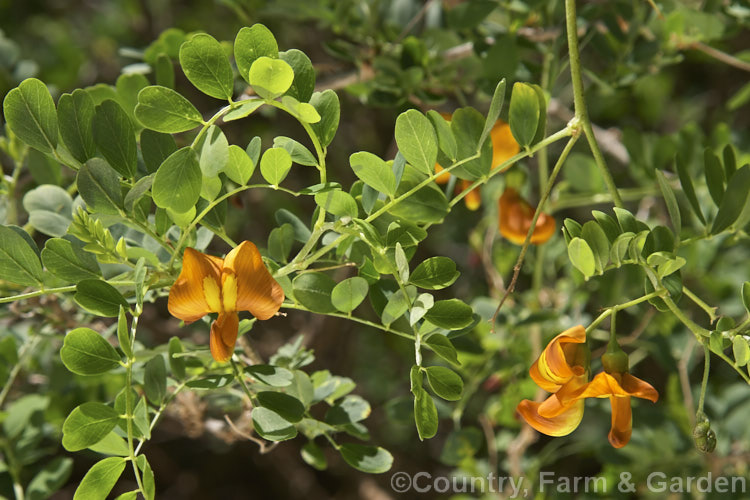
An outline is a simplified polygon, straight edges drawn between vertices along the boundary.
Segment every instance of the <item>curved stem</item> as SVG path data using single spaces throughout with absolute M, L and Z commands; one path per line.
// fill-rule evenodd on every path
M 710 367 L 710 351 L 707 345 L 705 344 L 703 345 L 704 351 L 704 369 L 697 411 L 696 410 L 696 415 L 700 415 L 704 413 L 703 412 L 705 397 L 709 375 Z
M 574 95 L 575 116 L 580 121 L 595 161 L 614 203 L 618 207 L 622 207 L 623 203 L 613 179 L 609 171 L 595 136 L 585 103 L 584 90 L 578 43 L 575 0 L 565 0 L 566 22 L 567 37 L 569 54 L 570 71 Z
M 392 329 L 381 324 L 342 313 L 319 313 L 329 316 L 341 318 L 356 322 L 368 326 L 414 341 L 416 339 L 411 334 Z M 293 309 L 311 312 L 313 312 L 301 305 L 291 303 L 283 303 L 281 307 L 288 309 Z
M 520 272 L 527 251 L 530 245 L 531 238 L 536 228 L 536 224 L 543 207 L 551 192 L 554 182 L 579 135 L 576 133 L 570 137 L 551 173 L 544 192 L 537 206 L 520 253 L 514 268 L 514 273 L 510 282 L 491 319 L 491 331 L 495 334 L 495 326 L 497 317 L 504 303 L 514 288 Z

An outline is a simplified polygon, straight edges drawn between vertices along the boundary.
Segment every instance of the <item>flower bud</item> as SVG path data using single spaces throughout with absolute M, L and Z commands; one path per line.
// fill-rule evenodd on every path
M 607 350 L 601 359 L 604 370 L 610 374 L 618 373 L 620 374 L 628 372 L 629 368 L 629 360 L 628 356 L 620 347 L 616 340 L 613 338 L 608 345 Z
M 695 426 L 692 433 L 695 445 L 698 450 L 704 453 L 709 453 L 713 452 L 716 446 L 716 434 L 710 427 L 710 421 L 703 415 L 698 416 L 699 421 Z

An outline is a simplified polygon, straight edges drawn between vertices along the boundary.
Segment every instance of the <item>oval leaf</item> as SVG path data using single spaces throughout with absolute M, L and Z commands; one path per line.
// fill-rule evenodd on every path
M 66 334 L 60 353 L 61 359 L 66 368 L 72 372 L 81 375 L 97 375 L 105 373 L 120 365 L 120 357 L 112 346 L 96 332 L 88 328 L 77 328 Z

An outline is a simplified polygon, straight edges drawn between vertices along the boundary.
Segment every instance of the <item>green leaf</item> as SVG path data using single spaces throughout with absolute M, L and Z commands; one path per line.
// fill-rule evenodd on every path
M 207 129 L 200 149 L 199 164 L 204 178 L 214 178 L 225 169 L 229 161 L 229 145 L 227 139 L 221 129 L 213 125 Z
M 675 235 L 679 236 L 681 229 L 681 216 L 678 203 L 674 192 L 661 171 L 657 169 L 655 173 L 660 189 L 664 198 L 671 221 L 674 229 Z
M 688 172 L 684 160 L 683 162 L 679 156 L 675 160 L 675 170 L 677 171 L 682 189 L 694 212 L 704 226 L 706 222 L 698 200 L 695 191 L 692 179 Z
M 126 457 L 124 456 L 129 456 L 129 451 L 127 442 L 114 431 L 112 431 L 94 445 L 87 447 L 91 450 L 101 454 Z
M 435 131 L 429 119 L 414 108 L 398 115 L 395 126 L 395 137 L 399 150 L 409 163 L 418 170 L 426 174 L 431 175 L 435 168 L 435 164 L 437 159 L 438 143 Z
M 138 103 L 135 109 L 135 117 L 145 127 L 158 132 L 167 133 L 178 133 L 193 129 L 203 123 L 202 116 L 192 103 L 180 94 L 170 88 L 159 86 L 148 86 L 140 91 L 138 95 Z
M 293 281 L 294 297 L 298 302 L 311 311 L 325 314 L 335 312 L 336 310 L 331 301 L 331 295 L 336 284 L 330 276 L 320 272 L 307 272 L 297 276 Z
M 139 179 L 127 193 L 124 200 L 124 208 L 127 213 L 131 213 L 138 208 L 137 203 L 148 193 L 152 186 L 154 174 L 150 174 Z M 150 200 L 148 203 L 150 208 Z
M 578 237 L 572 239 L 568 245 L 568 256 L 572 264 L 580 271 L 581 271 L 586 279 L 594 275 L 596 271 L 596 261 L 592 250 L 586 241 Z
M 249 77 L 248 81 L 258 95 L 267 100 L 272 100 L 282 95 L 288 91 L 294 80 L 294 72 L 291 66 L 283 60 L 262 56 L 253 62 L 249 72 Z
M 287 223 L 291 224 L 294 230 L 295 240 L 305 244 L 311 235 L 310 230 L 297 216 L 285 209 L 278 209 L 275 214 L 275 221 L 280 225 Z
M 172 61 L 168 55 L 164 53 L 162 53 L 157 56 L 156 61 L 151 65 L 154 66 L 155 77 L 157 85 L 163 86 L 169 88 L 174 88 L 175 80 L 175 75 Z
M 229 159 L 223 173 L 232 181 L 240 185 L 246 185 L 254 172 L 255 165 L 249 155 L 241 148 L 235 145 L 230 145 L 228 150 L 229 152 Z
M 750 358 L 750 346 L 748 346 L 748 341 L 741 335 L 736 335 L 733 339 L 733 353 L 735 361 L 738 366 L 745 366 Z
M 62 361 L 68 370 L 79 375 L 101 375 L 120 365 L 120 357 L 112 346 L 96 332 L 88 328 L 77 328 L 68 333 L 65 337 L 60 353 Z
M 273 229 L 269 235 L 268 242 L 268 252 L 270 257 L 277 262 L 286 262 L 291 251 L 294 241 L 294 230 L 291 224 L 286 223 L 281 225 L 282 226 Z
M 126 309 L 121 305 L 118 314 L 117 333 L 118 343 L 125 356 L 129 358 L 133 358 L 133 351 L 131 347 L 131 338 L 126 315 Z
M 340 190 L 334 190 L 321 193 L 315 195 L 316 204 L 328 212 L 340 217 L 346 217 L 355 218 L 358 214 L 358 207 L 356 202 L 350 194 Z
M 178 355 L 184 352 L 183 345 L 178 337 L 171 337 L 168 346 L 168 352 L 167 357 L 172 375 L 176 380 L 184 380 L 186 375 L 186 363 L 184 358 Z
M 167 392 L 167 382 L 166 367 L 162 355 L 157 355 L 147 362 L 145 366 L 144 377 L 144 389 L 146 396 L 150 402 L 157 406 L 161 404 Z
M 78 246 L 65 239 L 57 238 L 51 238 L 46 241 L 45 246 L 41 253 L 42 262 L 47 270 L 59 278 L 67 282 L 76 283 L 84 279 L 96 279 L 101 277 L 101 271 L 95 257 Z
M 457 355 L 456 349 L 451 342 L 446 336 L 437 333 L 429 336 L 424 342 L 436 354 L 443 359 L 457 366 L 460 366 Z
M 415 398 L 414 403 L 414 417 L 420 440 L 429 439 L 433 437 L 437 433 L 438 425 L 438 416 L 435 404 L 431 396 L 420 386 L 412 389 Z
M 38 394 L 27 394 L 20 397 L 7 406 L 3 414 L 2 431 L 3 429 L 5 439 L 14 439 L 19 445 L 22 444 L 22 439 L 15 440 L 17 438 L 23 438 L 24 432 L 29 426 L 30 421 L 38 415 L 42 417 L 50 402 L 49 397 Z
M 437 256 L 429 258 L 419 264 L 415 270 L 411 273 L 410 282 L 411 283 L 421 288 L 435 290 L 445 288 L 454 283 L 460 274 L 456 269 L 456 265 L 454 261 L 446 257 Z
M 442 300 L 436 301 L 433 307 L 426 313 L 425 318 L 436 326 L 450 330 L 457 330 L 465 327 L 471 324 L 473 320 L 473 312 L 472 307 L 458 299 L 454 299 Z
M 63 436 L 62 445 L 67 451 L 79 451 L 95 444 L 104 438 L 115 426 L 120 418 L 118 412 L 113 408 L 98 402 L 87 402 L 75 408 L 66 419 L 62 427 Z
M 409 303 L 408 299 L 401 290 L 396 290 L 389 298 L 381 314 L 381 320 L 384 325 L 388 326 L 395 321 L 403 316 L 409 307 Z
M 427 115 L 435 129 L 438 141 L 439 148 L 451 161 L 455 161 L 457 154 L 457 144 L 449 123 L 437 112 L 433 110 L 427 111 Z
M 724 193 L 725 180 L 723 168 L 719 159 L 709 147 L 704 150 L 704 161 L 705 177 L 709 193 L 717 206 L 721 205 L 722 200 Z
M 86 279 L 78 282 L 74 299 L 81 307 L 94 314 L 99 316 L 110 317 L 114 317 L 118 316 L 121 304 L 125 309 L 129 307 L 128 303 L 119 291 L 104 281 L 97 279 Z
M 532 86 L 521 82 L 516 82 L 513 87 L 510 104 L 509 113 L 509 122 L 512 134 L 521 147 L 525 148 L 532 144 L 535 137 L 540 120 L 540 109 L 539 100 L 536 92 Z
M 302 144 L 288 137 L 282 136 L 278 136 L 274 138 L 274 147 L 280 147 L 285 149 L 290 155 L 294 163 L 307 166 L 317 166 L 318 162 L 310 151 Z
M 440 397 L 446 400 L 455 401 L 460 399 L 463 391 L 463 382 L 460 376 L 452 370 L 448 368 L 440 366 L 431 366 L 425 368 L 427 379 L 431 389 Z
M 134 111 L 138 100 L 137 96 L 141 90 L 149 85 L 149 81 L 144 75 L 137 73 L 123 73 L 117 79 L 115 84 L 116 90 L 116 100 L 121 106 L 136 129 L 141 129 L 140 125 L 135 118 Z
M 331 293 L 331 301 L 334 307 L 338 310 L 345 313 L 349 313 L 355 309 L 364 299 L 368 295 L 369 287 L 367 282 L 364 278 L 358 277 L 353 277 L 344 280 L 337 284 L 333 289 Z
M 396 267 L 400 281 L 406 283 L 409 279 L 409 271 L 408 260 L 402 247 L 400 243 L 396 243 L 394 255 Z
M 61 164 L 51 156 L 32 148 L 27 152 L 27 167 L 35 183 L 39 185 L 48 184 L 60 185 L 62 182 L 62 171 Z
M 615 214 L 619 224 L 622 232 L 629 232 L 638 233 L 639 229 L 636 220 L 632 214 L 628 210 L 617 207 L 614 207 L 613 210 Z
M 294 73 L 294 79 L 292 84 L 287 93 L 301 102 L 308 102 L 312 96 L 315 86 L 315 72 L 312 64 L 309 58 L 302 52 L 296 49 L 292 49 L 287 51 L 278 53 L 278 57 L 289 64 L 292 68 Z
M 394 216 L 406 219 L 412 223 L 440 223 L 448 213 L 449 209 L 448 201 L 443 192 L 435 183 L 429 183 L 390 208 L 389 213 Z M 395 197 L 399 197 L 415 188 L 424 180 L 425 176 L 407 164 L 397 190 Z
M 107 99 L 96 107 L 92 123 L 94 141 L 99 150 L 112 168 L 125 177 L 131 178 L 135 176 L 137 165 L 137 150 L 134 127 L 130 119 L 120 105 L 115 100 Z
M 0 226 L 0 274 L 3 280 L 25 286 L 41 285 L 43 279 L 42 266 L 37 252 L 26 239 L 13 229 L 14 226 Z
M 268 148 L 260 159 L 260 168 L 261 174 L 265 180 L 274 186 L 278 186 L 287 176 L 292 166 L 292 158 L 284 148 Z
M 29 78 L 20 83 L 18 87 L 11 90 L 4 99 L 3 106 L 6 122 L 15 135 L 22 141 L 32 147 L 46 153 L 52 153 L 57 149 L 58 139 L 58 122 L 54 102 L 45 84 L 34 78 Z
M 327 460 L 323 451 L 312 441 L 310 441 L 301 448 L 300 453 L 302 458 L 307 464 L 316 469 L 321 471 L 327 469 Z
M 72 199 L 66 190 L 56 185 L 49 185 L 45 184 L 31 190 L 26 193 L 23 198 L 23 206 L 29 215 L 29 223 L 37 230 L 47 235 L 57 237 L 65 235 L 72 219 Z
M 504 77 L 497 85 L 494 91 L 489 110 L 485 121 L 484 128 L 480 137 L 479 142 L 482 145 L 487 138 L 499 117 L 504 102 L 506 86 L 506 81 Z
M 748 215 L 750 215 L 750 199 L 747 194 L 750 190 L 750 165 L 745 165 L 734 173 L 730 180 L 721 200 L 718 211 L 711 227 L 711 234 L 718 234 L 732 226 L 741 228 L 748 223 Z
M 394 174 L 386 162 L 374 154 L 367 152 L 358 152 L 350 155 L 350 165 L 356 176 L 372 188 L 393 198 L 396 190 L 396 182 Z
M 126 465 L 125 459 L 121 457 L 108 457 L 98 462 L 91 467 L 81 481 L 74 495 L 73 500 L 100 500 L 106 498 L 118 480 Z
M 746 310 L 750 313 L 750 282 L 747 281 L 743 283 L 741 292 L 742 300 L 744 306 Z
M 588 245 L 592 251 L 594 258 L 596 272 L 601 274 L 609 261 L 610 251 L 610 246 L 609 241 L 605 233 L 596 221 L 587 221 L 582 228 L 581 237 Z
M 140 145 L 144 163 L 148 172 L 151 173 L 156 172 L 159 166 L 173 153 L 178 149 L 174 139 L 171 135 L 157 132 L 145 128 L 140 135 Z
M 73 469 L 73 459 L 69 457 L 64 457 L 58 456 L 47 462 L 31 480 L 26 488 L 25 495 L 30 500 L 43 500 L 52 497 L 54 493 L 58 492 L 68 480 Z
M 453 169 L 451 173 L 459 178 L 467 180 L 476 180 L 489 174 L 492 167 L 492 146 L 491 141 L 485 141 L 480 150 L 479 141 L 484 128 L 485 118 L 475 109 L 466 107 L 457 110 L 452 114 L 451 129 L 457 143 L 457 161 L 476 155 L 478 151 L 482 153 L 479 158 L 467 162 Z
M 373 474 L 378 474 L 386 472 L 391 468 L 393 461 L 393 457 L 388 451 L 383 448 L 353 443 L 344 443 L 337 449 L 341 454 L 343 459 L 352 467 L 363 472 Z
M 228 122 L 247 117 L 264 104 L 266 103 L 263 99 L 253 98 L 241 102 L 239 105 L 227 113 L 223 117 L 223 121 Z
M 153 471 L 145 455 L 141 454 L 136 459 L 137 466 L 142 472 L 143 493 L 146 500 L 154 500 L 155 496 L 155 483 Z
M 310 125 L 313 130 L 320 140 L 322 147 L 327 147 L 334 138 L 338 128 L 340 117 L 340 103 L 337 95 L 332 89 L 328 89 L 322 92 L 315 92 L 310 99 L 309 102 L 317 111 L 321 118 L 319 122 Z
M 171 154 L 162 164 L 157 171 L 153 181 L 152 190 L 153 200 L 158 207 L 170 209 L 178 213 L 183 213 L 193 208 L 200 195 L 202 183 L 202 176 L 197 156 L 191 147 L 184 147 Z
M 356 395 L 347 395 L 344 399 L 340 400 L 327 411 L 325 417 L 325 422 L 334 426 L 341 426 L 359 422 L 367 418 L 371 412 L 370 404 L 360 396 Z
M 111 215 L 119 215 L 123 208 L 123 202 L 118 173 L 105 161 L 99 158 L 92 158 L 81 167 L 77 175 L 76 181 L 81 198 L 85 201 L 90 212 Z
M 284 393 L 271 391 L 261 391 L 256 394 L 257 400 L 260 406 L 271 410 L 288 422 L 295 423 L 299 422 L 303 417 L 305 410 L 305 406 L 296 398 Z
M 275 412 L 264 407 L 255 407 L 252 412 L 252 417 L 254 430 L 263 438 L 274 442 L 282 441 L 294 438 L 297 434 L 297 430 L 294 425 Z
M 245 368 L 245 373 L 263 383 L 273 387 L 287 387 L 291 385 L 295 378 L 292 372 L 284 368 L 268 365 L 252 365 Z
M 249 78 L 249 73 L 254 62 L 260 57 L 279 58 L 278 45 L 271 31 L 262 24 L 256 24 L 251 27 L 243 27 L 237 34 L 234 45 L 234 50 L 235 60 L 241 77 L 250 83 Z
M 179 55 L 179 61 L 185 75 L 192 84 L 200 91 L 214 98 L 226 100 L 232 97 L 234 84 L 233 73 L 230 63 L 220 43 L 210 35 L 203 33 L 198 33 L 181 45 Z
M 93 157 L 96 153 L 96 148 L 93 137 L 91 124 L 95 113 L 95 107 L 94 102 L 86 91 L 78 89 L 71 94 L 63 94 L 58 101 L 57 115 L 60 135 L 71 154 L 75 159 L 82 163 Z
M 321 118 L 316 109 L 310 103 L 301 103 L 296 99 L 288 95 L 284 95 L 281 99 L 281 102 L 285 110 L 300 121 L 304 123 L 311 124 L 319 122 Z

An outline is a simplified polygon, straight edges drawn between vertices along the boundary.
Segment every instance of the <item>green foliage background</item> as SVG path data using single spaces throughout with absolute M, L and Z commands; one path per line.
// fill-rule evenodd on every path
M 340 318 L 294 310 L 247 333 L 260 358 L 311 371 L 329 370 L 339 384 L 354 383 L 371 410 L 366 429 L 350 429 L 394 454 L 392 471 L 375 477 L 350 469 L 338 454 L 322 446 L 329 468 L 320 471 L 300 461 L 319 463 L 301 438 L 283 442 L 267 453 L 225 425 L 224 414 L 243 425 L 240 398 L 226 391 L 188 392 L 173 402 L 143 449 L 155 473 L 158 498 L 346 498 L 391 495 L 390 474 L 397 471 L 474 476 L 524 474 L 535 485 L 539 471 L 554 471 L 559 477 L 605 476 L 612 492 L 622 471 L 632 472 L 638 496 L 662 498 L 644 487 L 652 470 L 679 477 L 707 474 L 750 477 L 748 470 L 750 391 L 733 367 L 713 356 L 704 408 L 718 439 L 715 453 L 701 454 L 691 438 L 704 363 L 694 335 L 674 316 L 645 304 L 619 313 L 617 324 L 635 374 L 653 384 L 661 394 L 658 405 L 634 400 L 633 439 L 625 449 L 613 450 L 606 439 L 610 421 L 608 401 L 589 402 L 581 428 L 563 439 L 524 433 L 514 407 L 537 390 L 526 374 L 536 351 L 557 333 L 574 324 L 588 325 L 606 308 L 644 295 L 644 275 L 637 266 L 584 262 L 572 258 L 568 241 L 580 235 L 572 222 L 547 243 L 528 252 L 514 295 L 501 309 L 495 334 L 486 320 L 452 340 L 462 359 L 463 398 L 457 403 L 435 399 L 441 426 L 435 439 L 420 441 L 414 422 L 410 372 L 414 357 L 413 342 Z M 388 160 L 397 152 L 394 131 L 398 114 L 411 108 L 447 111 L 469 104 L 486 113 L 497 82 L 506 77 L 508 93 L 502 115 L 507 121 L 510 90 L 515 82 L 538 83 L 552 99 L 547 105 L 547 133 L 563 128 L 573 114 L 563 2 L 542 0 L 441 2 L 408 0 L 339 2 L 321 0 L 160 2 L 0 2 L 0 99 L 29 76 L 48 83 L 56 102 L 60 94 L 99 83 L 115 84 L 122 73 L 140 73 L 152 53 L 169 46 L 169 37 L 200 30 L 230 44 L 241 27 L 263 22 L 274 34 L 281 50 L 301 49 L 315 65 L 318 84 L 335 88 L 341 103 L 341 124 L 328 154 L 329 178 L 349 187 L 357 178 L 348 163 L 351 153 L 368 151 Z M 648 1 L 578 2 L 579 30 L 589 110 L 627 209 L 648 226 L 681 226 L 685 244 L 666 260 L 684 259 L 679 281 L 706 304 L 672 295 L 682 311 L 712 335 L 710 348 L 739 366 L 743 348 L 723 344 L 722 331 L 742 340 L 747 324 L 741 285 L 750 279 L 746 229 L 735 222 L 745 208 L 750 181 L 727 183 L 730 174 L 750 161 L 748 53 L 750 10 L 739 2 L 656 1 L 664 19 Z M 95 377 L 70 374 L 59 355 L 65 333 L 84 325 L 117 336 L 117 323 L 90 315 L 65 296 L 51 295 L 2 307 L 0 380 L 13 379 L 2 406 L 2 454 L 15 453 L 28 498 L 68 498 L 99 455 L 89 450 L 73 454 L 61 447 L 64 420 L 81 403 L 114 400 L 124 385 L 124 373 Z M 437 255 L 455 260 L 461 277 L 438 299 L 460 298 L 485 320 L 492 316 L 521 249 L 497 236 L 497 198 L 508 183 L 522 184 L 525 197 L 538 202 L 546 172 L 563 147 L 558 143 L 491 179 L 482 189 L 482 207 L 475 213 L 458 204 L 420 245 L 411 265 Z M 561 227 L 566 217 L 584 225 L 595 208 L 613 216 L 612 202 L 584 140 L 571 153 L 546 207 Z M 224 232 L 236 241 L 249 239 L 264 247 L 282 208 L 307 221 L 316 206 L 312 196 L 291 197 L 267 190 L 252 190 L 230 200 Z M 60 193 L 48 187 L 29 203 L 24 195 L 44 184 L 67 188 L 75 173 L 31 149 L 13 194 L 3 198 L 3 223 L 34 224 L 34 209 L 45 211 Z M 293 137 L 312 149 L 296 120 L 266 105 L 251 118 L 227 123 L 221 127 L 230 144 L 244 145 L 256 135 L 267 149 L 277 136 Z M 207 323 L 183 330 L 166 311 L 166 299 L 153 296 L 139 320 L 139 342 L 163 355 L 173 335 L 192 345 L 206 344 Z M 217 110 L 216 100 L 198 91 L 175 65 L 175 88 L 200 110 Z M 283 186 L 295 192 L 319 182 L 315 169 L 295 167 Z M 7 458 L 0 465 L 0 496 L 14 498 Z M 735 219 L 720 225 L 721 199 L 733 192 Z M 121 494 L 137 486 L 125 475 L 113 492 Z M 221 255 L 227 248 L 217 237 L 206 252 Z M 138 380 L 166 368 L 152 365 L 135 374 Z M 116 239 L 98 253 L 117 259 Z M 344 269 L 331 274 L 337 282 L 355 275 Z M 591 336 L 604 346 L 608 333 L 596 329 Z M 12 169 L 8 154 L 0 155 L 6 176 Z M 3 297 L 23 292 L 9 283 Z M 147 398 L 160 401 L 158 385 Z M 235 78 L 235 94 L 247 86 Z M 35 239 L 41 249 L 46 236 L 37 233 Z M 691 178 L 692 197 L 683 178 Z M 367 304 L 367 317 L 378 318 Z

